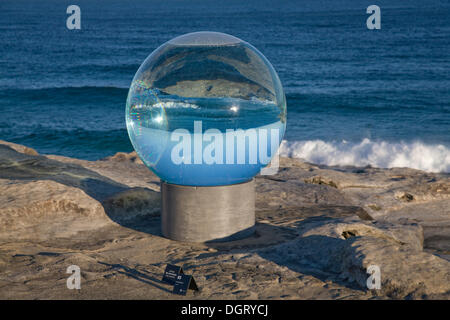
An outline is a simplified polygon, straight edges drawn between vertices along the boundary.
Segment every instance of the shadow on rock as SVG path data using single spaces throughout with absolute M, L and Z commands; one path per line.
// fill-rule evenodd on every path
M 353 246 L 355 238 L 345 240 L 321 235 L 311 235 L 304 237 L 300 237 L 293 241 L 276 247 L 271 250 L 267 249 L 259 250 L 258 253 L 262 258 L 272 261 L 281 266 L 285 266 L 294 271 L 304 274 L 313 276 L 323 281 L 331 281 L 351 289 L 366 289 L 360 284 L 364 284 L 367 277 L 365 269 L 362 264 L 365 256 L 357 251 Z M 359 263 L 354 265 L 348 265 L 348 260 L 353 260 L 356 256 Z
M 205 253 L 198 256 L 199 259 L 217 256 L 226 252 L 237 254 L 248 254 L 255 253 L 265 259 L 304 275 L 311 275 L 323 281 L 331 281 L 351 289 L 364 289 L 363 285 L 368 276 L 363 265 L 364 256 L 353 245 L 356 237 L 349 236 L 347 239 L 343 239 L 320 235 L 300 236 L 298 227 L 277 226 L 264 223 L 257 223 L 255 227 L 255 234 L 245 239 L 227 242 L 220 242 L 212 241 L 205 244 L 218 251 L 211 253 Z M 310 222 L 329 221 L 328 217 L 312 217 L 300 222 L 302 233 L 307 232 L 309 227 L 317 224 Z M 179 263 L 184 261 L 180 260 L 173 263 Z M 351 259 L 351 265 L 347 262 Z
M 141 272 L 135 269 L 130 268 L 120 264 L 111 264 L 99 261 L 98 263 L 106 266 L 110 268 L 109 270 L 119 273 L 139 281 L 146 284 L 150 285 L 168 293 L 172 293 L 172 291 L 160 285 L 164 285 L 164 283 L 160 280 L 146 273 Z

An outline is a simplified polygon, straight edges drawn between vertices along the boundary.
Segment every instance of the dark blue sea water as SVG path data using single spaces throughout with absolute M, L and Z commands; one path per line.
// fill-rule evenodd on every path
M 185 33 L 206 30 L 229 33 L 251 43 L 266 56 L 278 72 L 286 93 L 288 108 L 287 132 L 281 150 L 284 155 L 295 156 L 317 163 L 367 165 L 385 167 L 404 166 L 433 171 L 450 171 L 450 1 L 267 1 L 263 0 L 235 1 L 202 0 L 186 1 L 119 1 L 1 0 L 0 5 L 0 139 L 31 146 L 41 153 L 57 154 L 93 160 L 122 151 L 132 151 L 125 125 L 125 106 L 128 88 L 135 73 L 142 62 L 155 48 L 174 37 Z M 75 3 L 81 7 L 81 30 L 67 30 L 66 25 L 66 7 Z M 368 30 L 366 26 L 366 7 L 376 3 L 381 9 L 381 30 Z

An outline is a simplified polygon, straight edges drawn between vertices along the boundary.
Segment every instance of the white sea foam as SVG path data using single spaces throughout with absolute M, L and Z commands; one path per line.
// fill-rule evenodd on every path
M 312 163 L 330 165 L 340 165 L 363 166 L 370 165 L 374 167 L 386 168 L 399 167 L 407 167 L 432 172 L 450 172 L 450 149 L 443 145 L 438 144 L 432 145 L 428 145 L 421 142 L 413 142 L 409 143 L 401 142 L 396 143 L 381 141 L 372 141 L 366 138 L 359 143 L 350 143 L 345 141 L 339 142 L 326 142 L 321 140 L 301 141 L 283 141 L 280 148 L 280 155 L 285 156 L 299 158 Z
M 199 107 L 198 105 L 190 103 L 182 102 L 169 101 L 165 101 L 163 102 L 159 102 L 152 105 L 141 104 L 137 104 L 132 107 L 135 109 L 155 108 L 159 109 L 161 108 L 163 109 L 180 108 L 184 108 L 198 109 Z
M 198 109 L 199 107 L 198 105 L 191 103 L 184 102 L 168 101 L 163 101 L 165 102 L 160 102 L 156 104 L 153 105 L 153 107 L 159 108 L 159 107 L 171 109 L 169 108 L 185 108 Z

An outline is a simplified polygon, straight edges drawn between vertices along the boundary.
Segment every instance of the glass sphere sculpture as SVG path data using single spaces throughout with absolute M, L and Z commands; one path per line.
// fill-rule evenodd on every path
M 276 153 L 286 128 L 286 100 L 278 75 L 268 60 L 253 46 L 233 36 L 215 32 L 194 32 L 177 37 L 162 45 L 147 57 L 136 73 L 129 90 L 126 107 L 126 123 L 131 142 L 138 155 L 149 168 L 165 182 L 173 184 L 193 186 L 213 186 L 234 184 L 249 181 L 265 167 Z

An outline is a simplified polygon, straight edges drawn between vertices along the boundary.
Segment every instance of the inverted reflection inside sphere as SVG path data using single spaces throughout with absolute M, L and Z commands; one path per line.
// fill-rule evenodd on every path
M 198 186 L 228 185 L 248 181 L 270 162 L 277 150 L 286 129 L 286 101 L 280 81 L 274 69 L 264 56 L 251 45 L 235 37 L 221 33 L 209 32 L 198 32 L 184 35 L 169 41 L 158 48 L 147 58 L 136 73 L 129 91 L 126 110 L 127 129 L 133 146 L 144 163 L 165 182 L 174 184 Z

